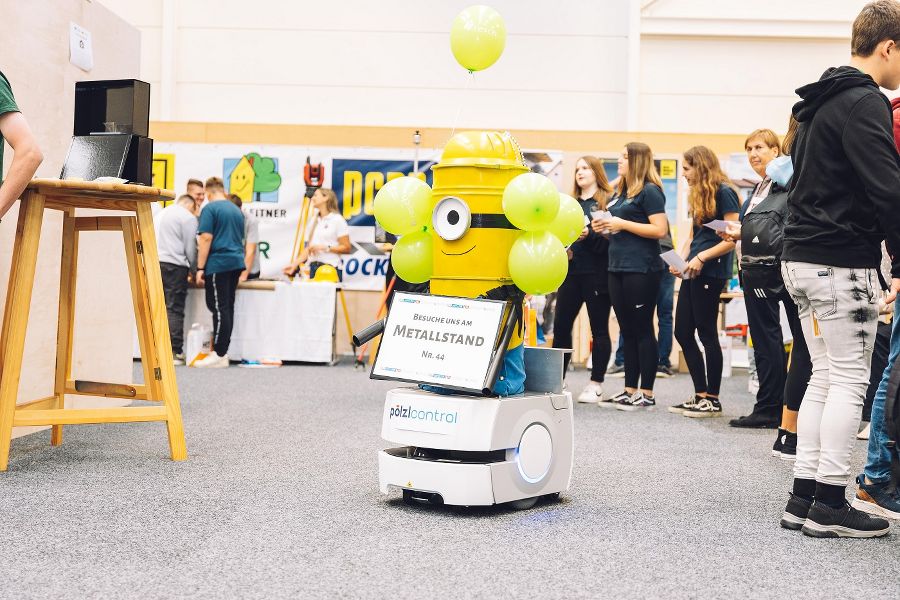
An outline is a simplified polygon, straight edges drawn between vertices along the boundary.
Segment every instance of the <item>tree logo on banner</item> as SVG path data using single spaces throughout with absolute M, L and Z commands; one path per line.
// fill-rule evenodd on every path
M 257 153 L 251 152 L 238 159 L 232 158 L 224 158 L 223 179 L 228 193 L 237 195 L 244 202 L 278 202 L 278 190 L 281 185 L 281 176 L 278 171 L 278 158 L 264 157 Z

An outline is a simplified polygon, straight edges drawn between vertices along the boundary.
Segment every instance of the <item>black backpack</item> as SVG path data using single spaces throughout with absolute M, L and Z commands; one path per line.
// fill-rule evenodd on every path
M 773 191 L 751 211 L 743 216 L 741 231 L 741 245 L 742 255 L 740 263 L 742 282 L 745 294 L 753 294 L 760 298 L 773 298 L 782 294 L 785 290 L 781 272 L 781 257 L 784 239 L 784 229 L 788 215 L 787 192 L 773 183 Z

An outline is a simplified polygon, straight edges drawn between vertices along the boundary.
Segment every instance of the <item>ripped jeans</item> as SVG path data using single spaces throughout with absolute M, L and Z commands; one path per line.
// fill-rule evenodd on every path
M 834 267 L 800 262 L 783 262 L 782 273 L 785 285 L 797 307 L 812 363 L 812 374 L 799 411 L 797 457 L 794 469 L 795 478 L 812 479 L 825 484 L 845 486 L 849 483 L 851 455 L 860 420 L 867 387 L 877 325 L 877 298 L 879 291 L 877 276 L 875 269 Z

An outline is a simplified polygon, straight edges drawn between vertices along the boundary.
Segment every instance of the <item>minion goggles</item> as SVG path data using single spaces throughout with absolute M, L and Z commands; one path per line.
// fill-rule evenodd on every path
M 447 241 L 459 240 L 471 228 L 518 229 L 507 218 L 504 214 L 492 213 L 472 213 L 466 202 L 459 198 L 451 196 L 444 198 L 437 203 L 433 213 L 433 223 L 434 231 L 443 239 Z

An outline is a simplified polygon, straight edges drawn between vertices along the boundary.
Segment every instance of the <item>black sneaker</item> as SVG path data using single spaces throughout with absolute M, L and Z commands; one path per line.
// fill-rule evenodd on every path
M 737 428 L 778 428 L 780 425 L 780 419 L 768 417 L 756 414 L 752 414 L 740 417 L 729 421 L 729 426 Z
M 796 460 L 797 446 L 797 434 L 785 431 L 782 440 L 782 446 L 780 454 L 780 459 L 787 461 L 792 461 Z
M 820 502 L 814 502 L 809 510 L 806 521 L 802 527 L 802 532 L 808 536 L 822 538 L 846 537 L 853 538 L 865 538 L 880 537 L 888 534 L 890 530 L 890 523 L 885 519 L 873 516 L 852 507 L 846 501 L 841 508 L 833 508 Z
M 680 404 L 668 407 L 668 411 L 672 413 L 678 414 L 682 414 L 686 411 L 694 408 L 701 399 L 702 401 L 702 397 L 696 395 L 692 395 L 688 400 Z
M 781 453 L 783 446 L 784 441 L 783 437 L 787 434 L 786 430 L 779 428 L 775 443 L 772 448 L 772 456 L 779 458 L 781 457 Z
M 703 418 L 718 417 L 722 416 L 722 408 L 718 399 L 706 397 L 701 399 L 694 407 L 687 409 L 682 412 L 682 416 L 693 418 Z
M 671 367 L 663 365 L 657 365 L 656 376 L 658 378 L 668 378 L 673 377 L 674 373 Z
M 807 519 L 808 514 L 812 505 L 812 502 L 789 492 L 789 500 L 780 522 L 781 527 L 792 530 L 800 530 L 804 525 Z
M 655 406 L 655 397 L 646 395 L 642 392 L 638 391 L 627 400 L 619 401 L 615 406 L 616 410 L 627 411 L 652 410 Z

